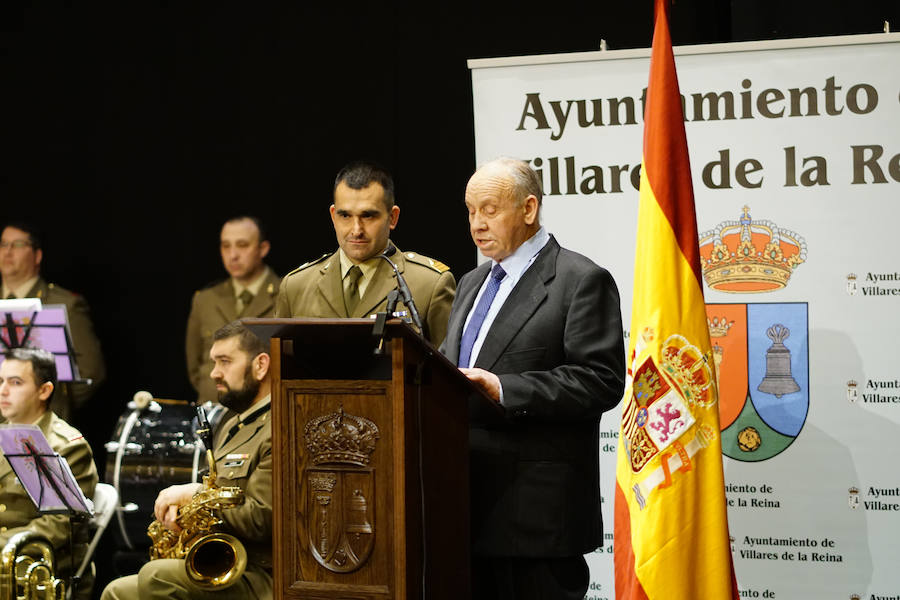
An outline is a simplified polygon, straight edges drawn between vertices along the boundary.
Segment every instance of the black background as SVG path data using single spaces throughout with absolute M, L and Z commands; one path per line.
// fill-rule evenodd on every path
M 611 50 L 649 47 L 652 34 L 652 2 L 550 2 L 535 4 L 489 2 L 348 4 L 339 2 L 253 3 L 1 3 L 2 130 L 0 134 L 0 221 L 22 219 L 40 224 L 45 234 L 43 273 L 47 279 L 88 297 L 109 368 L 109 380 L 76 422 L 101 458 L 116 421 L 137 389 L 146 389 L 159 397 L 188 399 L 190 391 L 183 360 L 183 337 L 192 291 L 225 276 L 218 252 L 218 233 L 225 218 L 246 212 L 263 218 L 273 245 L 269 262 L 280 274 L 337 246 L 327 214 L 334 174 L 344 163 L 357 158 L 374 158 L 394 173 L 402 219 L 393 237 L 399 246 L 441 259 L 459 276 L 475 266 L 475 252 L 468 235 L 462 193 L 474 165 L 471 82 L 465 59 L 597 50 L 603 37 Z M 900 28 L 900 4 L 895 0 L 821 1 L 679 0 L 672 9 L 672 38 L 675 45 L 882 32 L 884 19 Z

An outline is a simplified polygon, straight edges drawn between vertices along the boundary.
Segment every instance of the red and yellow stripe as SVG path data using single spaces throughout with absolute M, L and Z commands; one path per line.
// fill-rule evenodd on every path
M 728 530 L 715 384 L 713 376 L 709 389 L 713 401 L 690 408 L 696 422 L 671 446 L 653 458 L 635 474 L 626 447 L 625 422 L 619 440 L 615 502 L 615 568 L 617 600 L 716 600 L 737 598 Z M 656 19 L 647 96 L 629 352 L 630 373 L 649 356 L 658 365 L 662 363 L 662 344 L 675 334 L 689 341 L 713 368 L 702 286 L 697 230 L 686 137 L 665 1 L 656 0 Z M 635 485 L 647 480 L 648 473 L 662 469 L 665 480 L 639 501 Z M 714 432 L 708 444 L 689 457 L 683 447 L 701 431 Z M 672 472 L 667 457 L 675 453 L 683 457 L 684 468 Z M 622 408 L 625 415 L 635 414 L 630 385 Z M 653 334 L 643 336 L 644 346 L 635 347 L 645 331 Z

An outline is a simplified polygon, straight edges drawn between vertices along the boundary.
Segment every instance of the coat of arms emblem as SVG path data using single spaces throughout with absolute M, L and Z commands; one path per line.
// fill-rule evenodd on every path
M 305 428 L 305 441 L 312 465 L 305 469 L 304 475 L 307 492 L 306 501 L 306 523 L 310 547 L 317 562 L 330 571 L 341 573 L 351 572 L 361 567 L 369 557 L 374 546 L 375 526 L 374 522 L 375 506 L 374 473 L 369 464 L 379 433 L 378 427 L 369 419 L 344 413 L 343 407 L 337 412 L 320 416 L 309 421 Z
M 756 462 L 771 458 L 786 449 L 799 434 L 805 422 L 809 407 L 808 338 L 807 303 L 768 303 L 764 304 L 707 304 L 707 313 L 718 379 L 720 420 L 723 453 L 730 458 L 746 462 Z
M 708 447 L 717 434 L 702 418 L 702 410 L 715 408 L 715 397 L 709 356 L 679 333 L 671 335 L 661 344 L 658 363 L 647 347 L 656 337 L 651 327 L 642 332 L 634 351 L 633 367 L 634 371 L 622 417 L 622 432 L 625 451 L 634 474 L 641 474 L 639 481 L 633 485 L 634 497 L 641 509 L 646 508 L 649 495 L 657 488 L 663 489 L 673 484 L 673 471 L 688 472 L 692 469 L 693 456 Z
M 856 403 L 858 399 L 858 385 L 857 381 L 853 380 L 849 380 L 847 383 L 847 400 L 852 404 Z

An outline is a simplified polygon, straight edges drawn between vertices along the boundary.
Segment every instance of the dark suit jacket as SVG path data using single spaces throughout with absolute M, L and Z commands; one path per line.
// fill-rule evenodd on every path
M 523 275 L 503 305 L 489 331 L 474 365 L 499 375 L 507 417 L 500 423 L 478 424 L 474 417 L 470 430 L 471 509 L 473 554 L 496 556 L 552 557 L 582 555 L 603 544 L 599 484 L 599 422 L 602 413 L 618 404 L 624 391 L 625 357 L 618 291 L 610 274 L 582 255 L 561 248 L 552 236 L 531 266 Z M 455 363 L 465 320 L 492 265 L 488 262 L 460 279 L 442 352 Z

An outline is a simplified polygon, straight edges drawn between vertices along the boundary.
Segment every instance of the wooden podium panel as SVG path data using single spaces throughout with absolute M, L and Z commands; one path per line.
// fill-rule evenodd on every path
M 492 403 L 479 395 L 459 370 L 401 321 L 388 321 L 384 354 L 377 355 L 371 320 L 277 319 L 249 319 L 244 322 L 262 336 L 271 336 L 273 391 L 273 543 L 275 598 L 319 600 L 458 599 L 470 596 L 469 565 L 468 414 L 470 401 Z
M 393 419 L 394 400 L 390 381 L 318 380 L 288 380 L 282 382 L 282 392 L 290 410 L 279 428 L 285 434 L 280 447 L 284 456 L 295 456 L 294 464 L 283 464 L 281 494 L 284 508 L 279 513 L 283 520 L 282 529 L 295 533 L 292 556 L 286 557 L 283 566 L 291 583 L 287 597 L 308 598 L 335 598 L 327 591 L 341 592 L 341 597 L 364 598 L 393 598 L 392 590 L 398 588 L 397 575 L 390 557 L 399 555 L 393 543 L 396 536 L 390 530 L 403 522 L 395 518 L 395 500 L 403 495 L 394 476 L 397 471 Z

